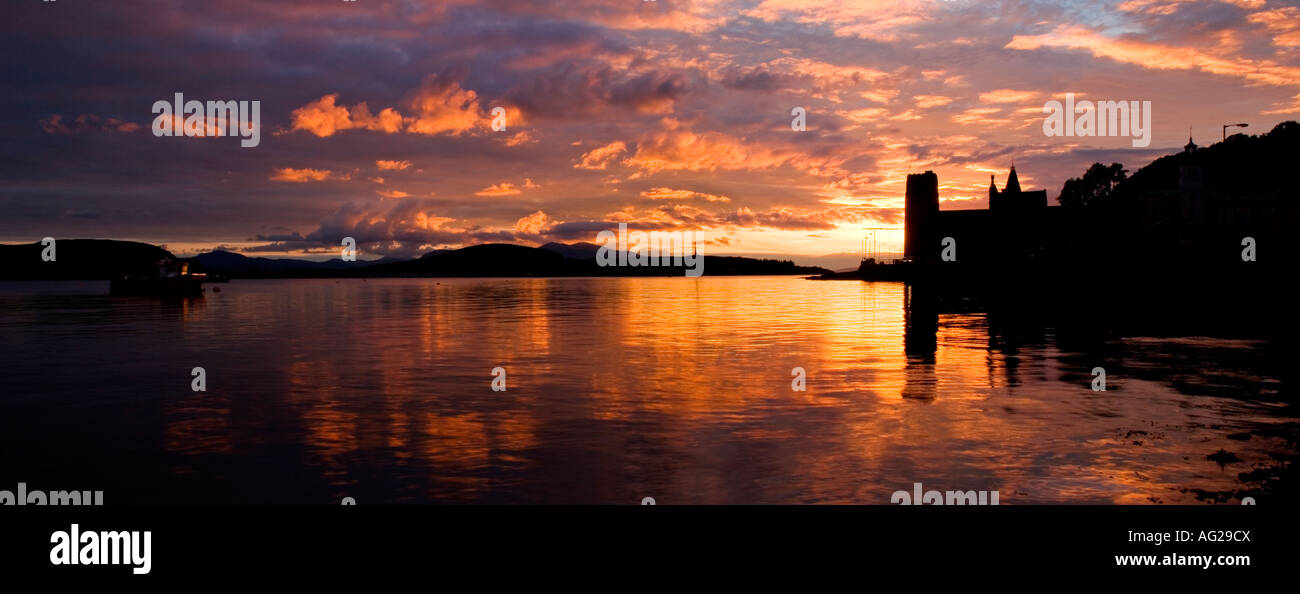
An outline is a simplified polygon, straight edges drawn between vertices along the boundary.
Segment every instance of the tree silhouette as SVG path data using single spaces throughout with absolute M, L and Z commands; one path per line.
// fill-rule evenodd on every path
M 1112 196 L 1115 186 L 1125 179 L 1127 172 L 1120 163 L 1112 163 L 1109 167 L 1099 163 L 1094 163 L 1081 178 L 1073 178 L 1065 181 L 1058 199 L 1060 205 L 1070 207 L 1078 207 L 1095 206 L 1106 203 Z

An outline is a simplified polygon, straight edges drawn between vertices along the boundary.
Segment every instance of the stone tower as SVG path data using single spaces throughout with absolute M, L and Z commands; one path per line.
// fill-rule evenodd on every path
M 919 262 L 934 260 L 937 256 L 939 248 L 936 226 L 939 210 L 939 202 L 937 174 L 928 170 L 921 174 L 908 174 L 906 185 L 904 257 Z

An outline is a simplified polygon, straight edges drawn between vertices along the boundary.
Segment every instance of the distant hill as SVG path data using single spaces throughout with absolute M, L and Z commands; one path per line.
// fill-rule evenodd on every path
M 263 277 L 268 278 L 290 276 L 311 276 L 315 273 L 324 273 L 365 267 L 400 260 L 395 258 L 386 258 L 374 261 L 362 261 L 346 262 L 339 258 L 323 261 L 314 261 L 285 258 L 276 258 L 250 257 L 240 254 L 222 250 L 218 250 L 201 254 L 189 260 L 196 264 L 195 271 L 222 273 L 231 277 L 254 278 Z
M 583 260 L 588 259 L 594 259 L 598 252 L 600 246 L 594 244 L 583 242 L 571 244 L 566 244 L 554 242 L 550 242 L 541 246 L 541 249 L 552 251 L 560 254 L 567 259 Z
M 192 271 L 214 273 L 236 278 L 429 277 L 674 276 L 684 276 L 685 267 L 600 267 L 595 261 L 597 246 L 590 244 L 549 244 L 551 248 L 537 248 L 507 244 L 482 244 L 454 250 L 434 250 L 412 260 L 389 258 L 376 261 L 343 262 L 340 258 L 321 262 L 284 258 L 251 257 L 223 250 L 208 252 L 188 259 Z M 0 255 L 9 266 L 0 269 L 0 280 L 48 279 L 108 279 L 129 274 L 150 274 L 156 271 L 155 262 L 175 256 L 166 250 L 149 244 L 110 240 L 69 239 L 56 241 L 56 262 L 41 262 L 41 244 L 0 245 Z M 736 257 L 703 256 L 704 275 L 804 275 L 826 273 L 824 268 L 796 266 L 790 261 Z
M 530 276 L 560 276 L 566 273 L 564 257 L 552 251 L 508 244 L 482 244 L 455 250 L 427 254 L 416 260 L 379 264 L 355 271 L 357 276 L 483 277 L 490 276 L 525 277 Z
M 0 245 L 0 260 L 5 264 L 0 269 L 0 280 L 45 280 L 68 279 L 105 280 L 129 274 L 149 274 L 157 272 L 156 262 L 174 257 L 169 251 L 150 244 L 126 241 L 91 239 L 58 239 L 55 244 L 55 261 L 44 262 L 41 257 L 44 246 L 40 243 L 9 245 Z
M 685 267 L 600 267 L 595 260 L 597 246 L 590 244 L 551 244 L 538 248 L 506 244 L 483 244 L 455 250 L 427 254 L 417 260 L 387 263 L 346 271 L 346 276 L 506 277 L 605 276 L 684 276 Z M 704 275 L 774 275 L 819 274 L 826 272 L 823 268 L 795 266 L 791 261 L 766 260 L 738 257 L 703 256 Z M 582 258 L 588 251 L 591 256 Z

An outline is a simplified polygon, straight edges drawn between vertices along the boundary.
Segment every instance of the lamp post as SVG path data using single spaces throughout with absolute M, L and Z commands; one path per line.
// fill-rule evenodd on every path
M 1245 123 L 1238 123 L 1236 124 L 1227 124 L 1223 125 L 1223 140 L 1227 141 L 1226 140 L 1226 129 L 1229 127 L 1237 127 L 1244 128 L 1249 125 Z
M 874 260 L 877 255 L 876 231 L 881 230 L 897 230 L 897 227 L 873 227 L 871 228 L 863 228 L 864 231 L 871 232 L 869 236 L 864 238 L 863 244 L 864 260 L 867 256 L 868 241 L 870 246 L 870 257 Z

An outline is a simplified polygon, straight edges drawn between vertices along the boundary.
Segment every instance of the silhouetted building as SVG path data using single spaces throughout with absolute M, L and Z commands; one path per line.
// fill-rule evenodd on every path
M 1205 168 L 1198 157 L 1194 154 L 1198 149 L 1190 137 L 1183 153 L 1188 158 L 1178 165 L 1177 188 L 1144 192 L 1140 197 L 1140 226 L 1147 227 L 1173 224 L 1198 226 L 1211 222 L 1207 218 L 1210 208 L 1205 176 Z
M 1014 165 L 1012 165 L 1005 188 L 1000 193 L 997 188 L 992 175 L 989 191 L 989 210 L 996 211 L 1030 210 L 1047 208 L 1047 190 L 1027 191 L 1022 191 Z
M 944 238 L 952 238 L 958 262 L 977 264 L 1002 263 L 1032 258 L 1042 250 L 1051 225 L 1060 217 L 1056 213 L 1060 207 L 1048 207 L 1046 190 L 1023 191 L 1013 165 L 1006 185 L 1000 192 L 992 179 L 989 191 L 989 209 L 939 211 L 937 176 L 932 171 L 908 175 L 906 190 L 905 233 L 904 256 L 914 262 L 939 262 Z
M 1297 251 L 1289 237 L 1298 225 L 1300 170 L 1291 163 L 1300 147 L 1300 123 L 1284 122 L 1262 137 L 1234 136 L 1208 147 L 1199 147 L 1190 138 L 1181 152 L 1161 157 L 1106 188 L 1086 176 L 1075 180 L 1092 199 L 1071 206 L 1048 206 L 1046 191 L 1026 189 L 1014 166 L 1000 189 L 995 178 L 988 188 L 988 209 L 939 210 L 938 177 L 931 171 L 907 176 L 904 251 L 908 265 L 860 267 L 858 277 L 877 280 L 906 280 L 948 295 L 995 296 L 1013 317 L 1040 301 L 1076 311 L 1087 311 L 1094 301 L 1133 299 L 1140 294 L 1153 294 L 1180 307 L 1180 315 L 1199 316 L 1201 310 L 1248 295 L 1252 299 L 1279 299 L 1293 292 L 1280 289 Z M 928 347 L 923 341 L 910 341 L 908 352 L 923 355 Z M 927 324 L 920 315 L 911 321 Z
M 939 239 L 934 235 L 936 218 L 939 212 L 939 204 L 937 175 L 932 171 L 927 170 L 924 174 L 909 174 L 906 180 L 904 257 L 916 261 L 924 260 L 922 250 L 928 254 Z

